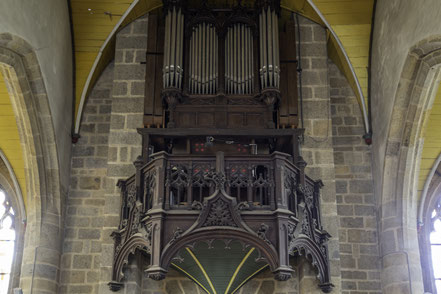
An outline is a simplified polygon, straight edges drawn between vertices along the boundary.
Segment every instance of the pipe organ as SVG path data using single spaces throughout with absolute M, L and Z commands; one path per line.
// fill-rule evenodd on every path
M 285 33 L 285 26 L 290 21 L 281 15 L 280 0 L 228 1 L 223 4 L 217 1 L 164 0 L 164 10 L 152 14 L 149 20 L 149 44 L 157 44 L 147 57 L 148 74 L 146 78 L 145 126 L 175 128 L 186 127 L 241 128 L 297 128 L 297 70 L 295 60 L 295 43 L 293 29 L 289 28 L 290 34 Z M 158 28 L 155 34 L 150 34 L 150 27 Z M 281 44 L 290 45 L 289 49 L 282 48 Z M 161 61 L 155 59 L 159 54 L 163 55 Z M 158 123 L 159 114 L 162 118 L 162 123 Z M 279 41 L 279 34 L 285 36 Z M 160 113 L 162 106 L 166 108 Z M 158 73 L 163 73 L 159 78 Z

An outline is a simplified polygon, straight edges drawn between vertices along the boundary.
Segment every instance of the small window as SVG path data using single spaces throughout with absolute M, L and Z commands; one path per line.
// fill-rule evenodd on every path
M 8 293 L 9 285 L 11 278 L 11 272 L 13 260 L 15 244 L 16 235 L 14 223 L 15 214 L 10 202 L 7 197 L 4 191 L 0 189 L 0 294 L 4 294 Z

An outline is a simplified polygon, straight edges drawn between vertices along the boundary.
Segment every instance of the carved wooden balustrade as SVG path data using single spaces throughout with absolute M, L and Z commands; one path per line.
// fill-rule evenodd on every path
M 121 219 L 119 227 L 112 235 L 115 240 L 115 246 L 112 282 L 108 283 L 114 292 L 122 287 L 123 269 L 127 263 L 129 255 L 140 249 L 150 256 L 150 264 L 146 271 L 150 278 L 158 280 L 164 278 L 171 263 L 180 249 L 201 240 L 214 239 L 233 239 L 238 240 L 256 248 L 268 264 L 276 279 L 283 280 L 289 279 L 293 271 L 289 263 L 289 256 L 306 255 L 318 270 L 319 285 L 325 293 L 330 292 L 333 286 L 330 282 L 329 262 L 326 242 L 330 236 L 322 227 L 320 217 L 320 195 L 321 181 L 315 181 L 305 175 L 305 163 L 300 156 L 295 156 L 296 163 L 293 156 L 277 151 L 271 154 L 253 155 L 224 155 L 223 151 L 214 155 L 175 155 L 162 151 L 150 155 L 148 163 L 140 157 L 135 163 L 136 174 L 129 178 L 118 182 L 121 192 Z

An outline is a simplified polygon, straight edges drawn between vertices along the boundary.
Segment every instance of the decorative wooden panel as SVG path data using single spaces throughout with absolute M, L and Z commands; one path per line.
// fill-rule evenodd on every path
M 267 107 L 263 105 L 209 105 L 177 105 L 175 110 L 176 128 L 226 128 L 230 129 L 241 128 L 265 128 L 265 115 L 267 115 Z

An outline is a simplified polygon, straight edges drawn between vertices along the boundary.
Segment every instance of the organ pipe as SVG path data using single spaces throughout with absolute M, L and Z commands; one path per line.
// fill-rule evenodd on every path
M 278 17 L 275 10 L 270 7 L 263 7 L 259 16 L 260 42 L 260 76 L 262 89 L 271 88 L 279 89 L 280 77 L 279 45 L 278 28 Z
M 180 7 L 172 6 L 167 12 L 165 26 L 164 60 L 163 71 L 163 80 L 164 88 L 173 88 L 180 89 L 182 85 L 183 69 L 182 63 L 183 61 L 183 40 L 184 18 Z
M 217 49 L 218 43 L 216 31 L 213 25 L 205 22 L 199 24 L 193 28 L 193 30 L 190 41 L 190 56 L 189 83 L 189 90 L 191 94 L 215 94 L 217 90 Z
M 226 90 L 228 94 L 240 95 L 245 94 L 252 94 L 253 90 L 253 83 L 252 81 L 254 77 L 253 72 L 253 40 L 251 28 L 244 24 L 240 23 L 236 23 L 228 28 L 225 43 L 225 76 Z

